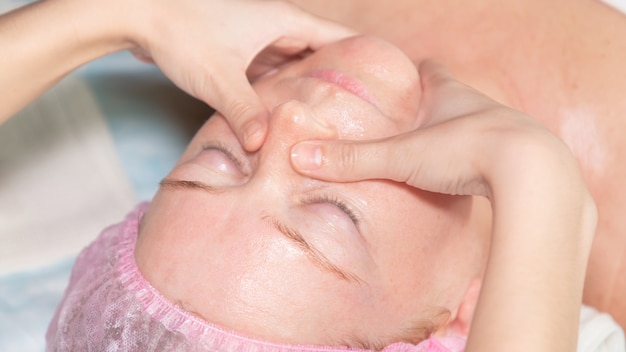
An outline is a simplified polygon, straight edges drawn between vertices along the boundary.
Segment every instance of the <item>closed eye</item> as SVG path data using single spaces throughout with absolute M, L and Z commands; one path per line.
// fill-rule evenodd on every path
M 315 195 L 310 197 L 305 200 L 305 203 L 311 204 L 320 203 L 326 203 L 334 205 L 348 216 L 354 225 L 358 227 L 360 222 L 359 218 L 349 205 L 335 196 L 327 194 L 322 194 L 320 195 Z
M 221 160 L 209 157 L 208 160 L 211 164 L 213 166 L 223 172 L 232 173 L 232 171 L 235 171 L 242 174 L 246 176 L 244 164 L 241 159 L 237 157 L 230 147 L 220 142 L 211 142 L 203 146 L 203 152 L 208 151 L 217 151 L 227 158 L 227 163 L 225 163 Z M 232 170 L 233 166 L 235 170 Z

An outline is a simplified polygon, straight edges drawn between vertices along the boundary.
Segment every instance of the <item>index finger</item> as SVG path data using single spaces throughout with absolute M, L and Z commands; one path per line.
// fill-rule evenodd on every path
M 240 142 L 246 150 L 252 152 L 258 150 L 264 142 L 267 133 L 269 118 L 269 114 L 268 110 L 250 84 L 243 71 L 239 72 L 235 69 L 222 71 L 219 80 L 214 76 L 208 81 L 212 83 L 205 86 L 201 98 L 223 115 L 228 122 Z

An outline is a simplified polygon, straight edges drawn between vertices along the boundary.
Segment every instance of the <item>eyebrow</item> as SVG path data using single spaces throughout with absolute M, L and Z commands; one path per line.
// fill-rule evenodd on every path
M 191 181 L 183 180 L 167 179 L 168 178 L 161 180 L 160 185 L 164 188 L 176 190 L 187 189 L 202 190 L 211 193 L 216 193 L 217 191 L 215 188 L 198 181 Z
M 306 240 L 298 230 L 287 225 L 274 217 L 268 215 L 263 218 L 288 239 L 295 243 L 302 250 L 319 266 L 326 271 L 338 276 L 341 280 L 356 282 L 363 285 L 366 282 L 357 275 L 351 272 L 342 269 L 338 266 L 330 261 L 322 252 Z

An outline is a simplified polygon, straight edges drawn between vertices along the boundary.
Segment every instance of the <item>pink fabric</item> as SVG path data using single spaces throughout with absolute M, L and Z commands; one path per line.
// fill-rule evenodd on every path
M 353 348 L 278 344 L 249 338 L 213 325 L 192 315 L 166 300 L 144 278 L 136 266 L 133 256 L 140 220 L 148 204 L 142 204 L 121 223 L 105 229 L 98 239 L 80 253 L 75 263 L 69 285 L 46 334 L 48 351 L 237 351 L 245 352 L 346 351 L 364 351 Z M 465 338 L 449 338 L 438 339 L 431 338 L 416 345 L 405 343 L 395 343 L 386 347 L 383 352 L 460 352 L 464 350 Z

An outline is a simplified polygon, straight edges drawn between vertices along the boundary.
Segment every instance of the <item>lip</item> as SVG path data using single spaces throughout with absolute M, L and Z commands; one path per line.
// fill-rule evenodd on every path
M 379 104 L 374 97 L 365 87 L 360 81 L 340 71 L 332 69 L 324 69 L 320 70 L 311 71 L 307 76 L 314 78 L 320 79 L 338 86 L 368 102 L 378 108 L 379 108 Z

